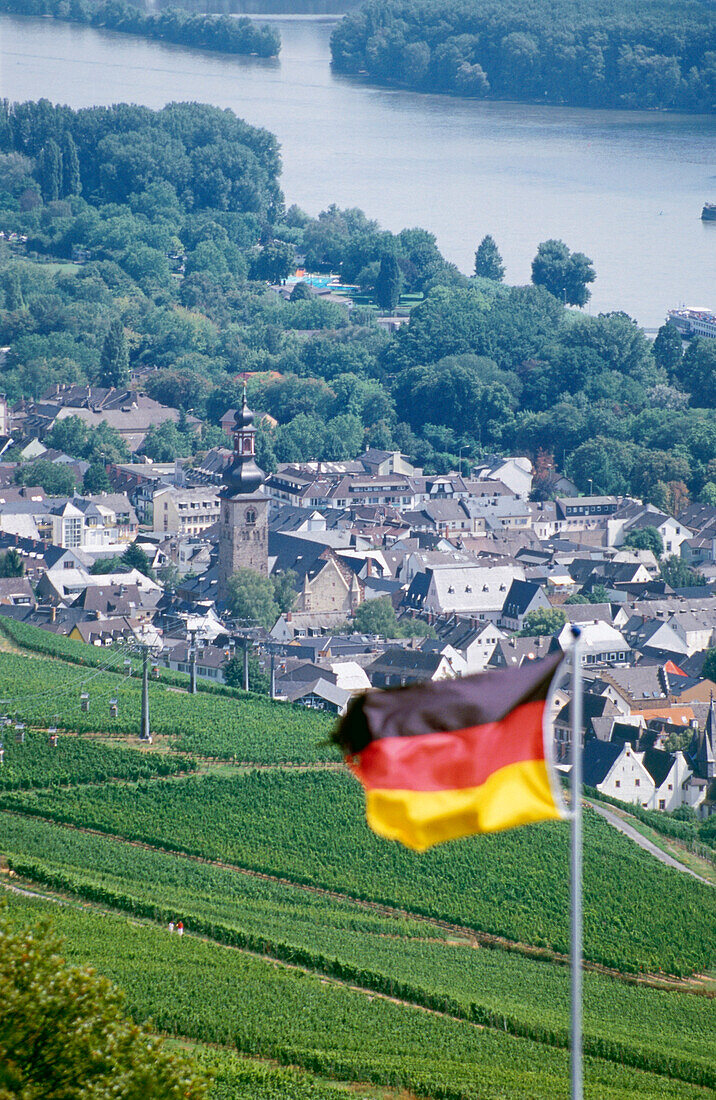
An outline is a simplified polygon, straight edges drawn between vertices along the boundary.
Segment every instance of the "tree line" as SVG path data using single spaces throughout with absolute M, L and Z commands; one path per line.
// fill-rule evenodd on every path
M 162 10 L 145 12 L 142 8 L 123 0 L 105 0 L 97 5 L 83 0 L 73 0 L 69 4 L 64 0 L 0 0 L 0 12 L 30 16 L 50 16 L 56 19 L 164 41 L 191 47 L 233 54 L 272 57 L 278 56 L 281 45 L 279 31 L 267 25 L 258 26 L 246 17 L 236 18 L 227 15 L 197 14 L 170 7 Z
M 709 112 L 716 110 L 716 14 L 712 5 L 700 0 L 628 0 L 624 5 L 611 0 L 557 0 L 549 5 L 533 0 L 372 0 L 345 16 L 331 36 L 332 63 L 339 72 L 367 74 L 372 80 L 403 85 L 417 90 L 473 97 L 509 98 L 588 107 L 659 109 L 667 108 Z
M 215 107 L 176 103 L 158 112 L 126 105 L 77 111 L 43 102 L 0 106 L 0 222 L 4 230 L 27 236 L 26 251 L 0 242 L 0 344 L 9 349 L 0 368 L 0 387 L 11 399 L 39 397 L 57 382 L 126 387 L 133 376 L 152 398 L 180 409 L 180 419 L 149 430 L 142 451 L 157 462 L 190 457 L 228 442 L 219 424 L 226 410 L 241 401 L 241 376 L 248 373 L 251 406 L 275 420 L 258 422 L 258 462 L 267 471 L 280 462 L 351 459 L 367 446 L 404 451 L 428 472 L 442 473 L 498 452 L 526 452 L 537 462 L 536 495 L 551 495 L 554 468 L 564 469 L 583 491 L 635 494 L 673 512 L 692 499 L 716 502 L 716 341 L 693 340 L 686 350 L 674 326 L 664 325 L 653 343 L 625 313 L 588 316 L 566 306 L 585 304 L 597 273 L 588 257 L 561 241 L 542 241 L 533 260 L 531 285 L 507 286 L 498 245 L 488 234 L 476 246 L 474 272 L 467 276 L 443 258 L 433 234 L 417 227 L 390 234 L 359 210 L 330 207 L 315 218 L 284 202 L 279 186 L 280 159 L 274 137 Z M 90 464 L 86 487 L 102 490 L 104 462 L 127 460 L 123 441 L 110 431 L 92 433 L 71 417 L 51 432 L 49 444 Z M 301 281 L 285 299 L 266 285 L 286 278 L 300 261 L 311 271 L 334 272 L 357 289 L 353 308 L 323 299 Z M 56 463 L 22 467 L 17 478 L 60 492 Z M 393 334 L 376 324 L 375 300 L 389 310 L 398 296 L 410 320 Z M 78 248 L 85 258 L 79 265 L 45 262 L 71 259 Z

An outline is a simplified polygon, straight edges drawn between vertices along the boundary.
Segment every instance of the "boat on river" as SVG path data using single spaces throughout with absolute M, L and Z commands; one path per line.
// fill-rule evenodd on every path
M 716 203 L 706 202 L 703 207 L 701 215 L 701 219 L 705 221 L 710 220 L 716 221 Z

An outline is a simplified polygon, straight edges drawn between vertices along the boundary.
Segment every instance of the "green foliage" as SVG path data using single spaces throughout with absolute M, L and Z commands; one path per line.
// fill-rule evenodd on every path
M 494 238 L 488 234 L 481 241 L 475 254 L 474 275 L 499 282 L 503 280 L 505 269 Z
M 0 1006 L 0 1094 L 6 1097 L 22 1096 L 24 1100 L 59 1100 L 65 1096 L 92 1097 L 120 1095 L 128 1100 L 139 1100 L 150 1095 L 157 1100 L 200 1100 L 207 1095 L 205 1086 L 185 1061 L 168 1052 L 157 1038 L 137 1028 L 126 1016 L 124 997 L 111 983 L 86 966 L 69 966 L 61 955 L 62 943 L 52 932 L 48 920 L 19 929 L 5 912 L 0 912 L 0 977 L 4 994 Z
M 252 278 L 265 280 L 271 283 L 283 283 L 295 266 L 295 250 L 292 246 L 283 242 L 272 241 L 260 249 L 252 265 L 251 274 Z
M 136 542 L 126 548 L 121 557 L 121 560 L 125 568 L 137 570 L 144 575 L 153 580 L 155 579 L 154 573 L 149 559 L 145 551 Z
M 504 1032 L 511 1019 L 501 1012 L 492 1015 L 492 1026 L 484 1027 L 485 1015 L 477 1004 L 475 1019 L 451 1019 L 454 997 L 430 998 L 447 1015 L 435 1015 L 410 1004 L 395 1003 L 403 992 L 402 983 L 393 983 L 393 1000 L 363 994 L 342 984 L 235 952 L 186 934 L 179 943 L 163 929 L 119 917 L 50 906 L 42 900 L 12 897 L 10 905 L 18 920 L 29 920 L 37 913 L 51 912 L 55 926 L 67 937 L 66 954 L 83 963 L 89 960 L 126 989 L 128 1007 L 136 1018 L 151 1016 L 161 1030 L 214 1044 L 232 1044 L 239 1051 L 293 1067 L 285 1073 L 297 1075 L 297 1066 L 341 1082 L 357 1082 L 360 1097 L 373 1095 L 372 1082 L 380 1096 L 387 1087 L 441 1100 L 496 1100 L 500 1097 L 528 1100 L 559 1096 L 568 1077 L 568 1052 Z M 639 1096 L 679 1100 L 700 1095 L 694 1086 L 648 1071 L 649 1058 L 640 1058 L 641 1073 L 599 1054 L 614 1054 L 609 1042 L 597 1042 L 595 1055 L 588 1051 L 585 1065 L 587 1088 L 606 1100 L 632 1100 Z M 298 1100 L 338 1100 L 334 1091 L 292 1091 L 290 1076 L 285 1095 Z M 282 1080 L 267 1100 L 281 1097 Z M 223 1100 L 236 1094 L 219 1093 Z M 644 1031 L 635 1021 L 634 1032 Z
M 571 253 L 563 241 L 553 239 L 541 243 L 532 264 L 532 280 L 535 285 L 543 286 L 558 299 L 566 304 L 584 306 L 591 296 L 587 285 L 595 280 L 596 276 L 590 259 L 581 253 Z
M 28 789 L 38 787 L 60 787 L 102 782 L 112 779 L 134 781 L 160 776 L 164 777 L 194 770 L 196 764 L 187 757 L 141 751 L 82 737 L 58 735 L 57 746 L 50 746 L 47 732 L 27 729 L 23 743 L 17 744 L 11 727 L 4 735 L 5 749 L 4 762 L 0 770 L 0 790 Z M 95 725 L 104 723 L 106 727 L 112 727 L 106 709 L 102 715 L 95 715 Z M 51 714 L 53 702 L 45 703 L 48 726 L 54 720 Z M 139 735 L 139 722 L 135 721 L 135 733 Z M 102 700 L 105 708 L 108 701 Z M 58 708 L 63 709 L 61 700 Z
M 533 636 L 548 636 L 558 632 L 564 625 L 567 620 L 564 612 L 558 608 L 541 608 L 528 612 L 525 618 L 524 625 L 520 632 L 520 636 L 528 637 Z
M 234 19 L 227 15 L 193 14 L 181 8 L 166 8 L 156 12 L 143 10 L 121 0 L 106 0 L 95 5 L 80 3 L 64 4 L 56 0 L 3 0 L 0 10 L 25 15 L 50 15 L 55 19 L 110 28 L 116 32 L 154 38 L 191 47 L 239 55 L 254 54 L 263 57 L 277 56 L 280 49 L 280 36 L 276 29 L 267 25 L 258 26 L 246 17 Z M 79 192 L 66 191 L 72 195 Z
M 236 571 L 230 578 L 227 585 L 227 600 L 232 616 L 250 625 L 259 625 L 269 629 L 274 625 L 281 611 L 275 597 L 275 589 L 272 579 L 248 568 L 243 568 Z
M 332 63 L 340 73 L 367 73 L 373 80 L 404 85 L 422 91 L 478 97 L 486 96 L 593 107 L 683 108 L 705 112 L 713 110 L 714 57 L 712 47 L 714 16 L 708 5 L 698 1 L 678 10 L 667 0 L 632 0 L 617 8 L 613 3 L 596 6 L 575 0 L 559 0 L 548 8 L 532 1 L 526 5 L 512 0 L 437 0 L 369 0 L 342 20 L 331 36 Z
M 391 253 L 381 257 L 379 269 L 375 284 L 375 296 L 378 306 L 385 311 L 391 311 L 395 309 L 399 301 L 402 283 L 402 277 L 396 257 Z
M 118 388 L 126 385 L 129 379 L 129 360 L 127 344 L 122 324 L 118 320 L 112 322 L 104 341 L 100 358 L 100 368 L 98 381 L 101 386 Z
M 12 548 L 0 555 L 0 577 L 4 578 L 23 577 L 25 570 L 24 561 L 19 553 L 16 549 Z
M 706 583 L 703 575 L 689 566 L 682 558 L 676 555 L 672 555 L 664 558 L 661 563 L 659 577 L 675 589 L 704 585 Z
M 354 779 L 345 774 L 320 770 L 303 772 L 257 771 L 234 777 L 211 776 L 137 785 L 3 794 L 1 805 L 54 820 L 83 825 L 174 851 L 191 853 L 416 913 L 464 925 L 518 942 L 568 951 L 568 827 L 562 823 L 538 825 L 439 846 L 419 856 L 372 834 L 364 822 L 364 794 Z M 682 973 L 710 967 L 714 956 L 712 928 L 715 901 L 710 888 L 664 867 L 596 816 L 588 813 L 585 823 L 585 958 L 622 970 Z
M 708 650 L 703 664 L 701 674 L 703 678 L 708 679 L 716 683 L 716 646 Z
M 670 376 L 676 375 L 681 364 L 683 353 L 683 343 L 681 334 L 673 323 L 668 322 L 659 328 L 653 344 L 653 354 L 657 365 L 667 371 Z
M 649 550 L 654 554 L 658 561 L 661 557 L 664 550 L 663 541 L 657 529 L 651 525 L 634 531 L 629 531 L 625 537 L 623 543 L 624 546 L 632 547 L 636 549 Z
M 379 635 L 389 639 L 398 637 L 399 630 L 396 616 L 390 599 L 388 596 L 364 601 L 357 609 L 353 621 L 353 626 L 356 631 L 362 633 Z
M 111 491 L 111 485 L 107 475 L 105 466 L 100 462 L 95 462 L 89 466 L 84 475 L 82 488 L 83 494 L 97 494 Z
M 77 476 L 74 470 L 63 463 L 57 463 L 42 458 L 35 461 L 21 465 L 16 470 L 14 476 L 15 483 L 20 485 L 39 486 L 50 496 L 72 496 L 77 486 Z

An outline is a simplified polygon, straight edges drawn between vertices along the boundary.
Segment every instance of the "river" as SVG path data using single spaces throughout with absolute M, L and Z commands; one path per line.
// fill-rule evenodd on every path
M 668 307 L 683 303 L 716 307 L 716 223 L 703 224 L 699 216 L 704 200 L 716 200 L 716 118 L 659 113 L 596 111 L 507 103 L 481 102 L 381 88 L 331 73 L 329 61 L 330 18 L 273 18 L 284 43 L 279 61 L 228 57 L 50 21 L 2 16 L 0 20 L 0 95 L 16 100 L 47 98 L 76 107 L 130 100 L 156 108 L 171 100 L 194 100 L 231 108 L 242 118 L 275 132 L 282 146 L 285 197 L 314 215 L 331 203 L 361 207 L 389 230 L 418 225 L 434 231 L 444 254 L 466 272 L 471 270 L 475 247 L 485 232 L 494 235 L 506 263 L 508 282 L 527 282 L 537 243 L 552 236 L 592 257 L 597 273 L 590 311 L 623 309 L 648 328 L 660 325 Z

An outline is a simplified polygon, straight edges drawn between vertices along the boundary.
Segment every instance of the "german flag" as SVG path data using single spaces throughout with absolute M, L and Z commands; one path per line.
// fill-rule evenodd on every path
M 550 684 L 564 654 L 558 653 L 543 660 L 526 662 L 518 669 L 497 670 L 459 679 L 370 692 L 356 698 L 333 733 L 333 740 L 345 751 L 347 764 L 366 789 L 368 825 L 377 833 L 419 851 L 446 840 L 565 816 L 557 782 L 550 764 L 550 745 L 545 750 L 544 715 Z

